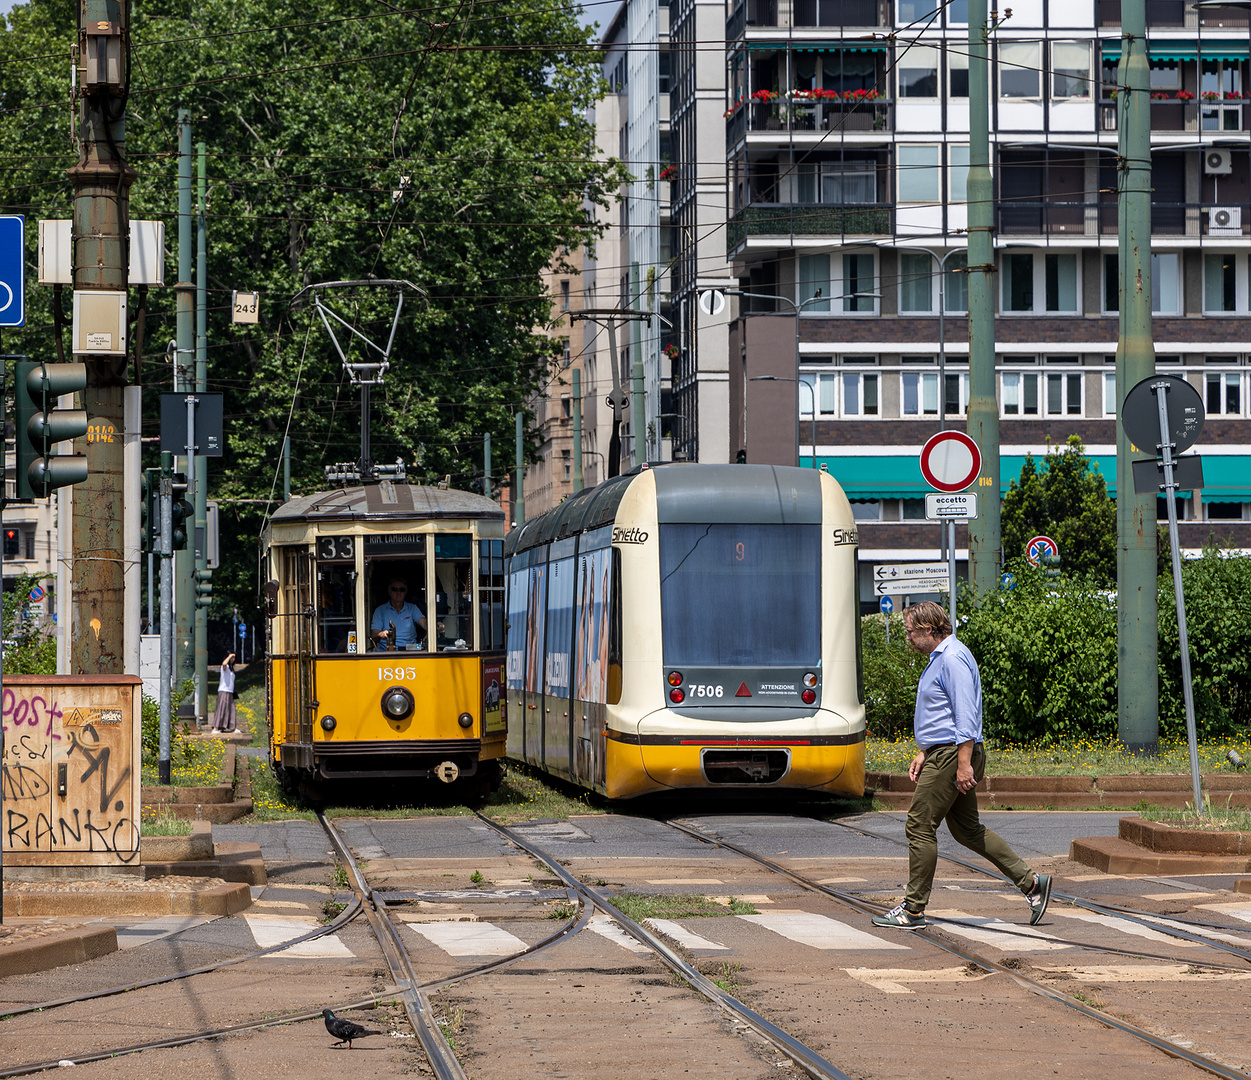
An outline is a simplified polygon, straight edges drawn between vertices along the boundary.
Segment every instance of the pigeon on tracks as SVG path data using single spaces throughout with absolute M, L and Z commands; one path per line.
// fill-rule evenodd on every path
M 353 1040 L 367 1036 L 380 1035 L 380 1031 L 368 1029 L 351 1021 L 336 1017 L 328 1007 L 323 1012 L 327 1031 L 334 1037 L 339 1040 L 334 1046 L 342 1046 L 345 1042 L 350 1050 Z

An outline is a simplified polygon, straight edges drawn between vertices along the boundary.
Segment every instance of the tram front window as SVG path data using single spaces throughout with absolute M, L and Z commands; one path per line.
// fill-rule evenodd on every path
M 369 617 L 370 649 L 390 651 L 397 647 L 401 651 L 414 651 L 426 648 L 427 632 L 420 624 L 420 619 L 429 623 L 426 584 L 426 564 L 425 557 L 411 557 L 404 558 L 376 558 L 366 562 L 366 610 Z M 418 540 L 423 541 L 421 548 L 424 552 L 424 537 L 419 536 L 414 538 L 400 537 L 416 548 Z M 379 635 L 381 631 L 387 632 L 384 640 Z
M 667 667 L 816 665 L 820 656 L 821 555 L 819 526 L 775 524 L 661 524 L 660 531 L 661 602 L 664 662 Z
M 318 599 L 317 640 L 318 650 L 323 653 L 356 653 L 359 649 L 359 636 L 356 625 L 355 604 L 355 571 L 351 565 L 321 564 L 318 568 Z
M 438 651 L 456 651 L 474 649 L 473 628 L 472 536 L 468 534 L 444 534 L 434 536 L 435 574 L 435 632 Z

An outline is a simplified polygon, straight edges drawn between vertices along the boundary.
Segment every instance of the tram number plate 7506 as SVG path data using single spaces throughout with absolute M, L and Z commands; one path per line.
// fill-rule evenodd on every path
M 418 675 L 418 669 L 414 667 L 379 667 L 378 672 L 379 681 L 393 681 L 416 680 Z
M 694 698 L 698 697 L 707 698 L 722 698 L 724 695 L 724 688 L 722 685 L 700 684 L 692 684 L 689 691 L 690 697 Z

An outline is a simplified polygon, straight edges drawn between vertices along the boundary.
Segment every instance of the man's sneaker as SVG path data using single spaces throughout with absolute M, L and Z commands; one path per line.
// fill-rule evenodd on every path
M 916 930 L 926 927 L 926 920 L 924 914 L 910 912 L 904 905 L 900 904 L 885 914 L 872 917 L 872 923 L 877 926 L 898 928 L 908 930 Z
M 1026 896 L 1030 909 L 1030 925 L 1036 925 L 1042 918 L 1046 912 L 1050 897 L 1052 882 L 1052 875 L 1035 873 L 1034 878 L 1034 887 Z

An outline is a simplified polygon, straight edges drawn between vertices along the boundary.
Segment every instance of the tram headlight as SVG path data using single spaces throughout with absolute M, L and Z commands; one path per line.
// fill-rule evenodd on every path
M 669 673 L 667 681 L 670 686 L 675 687 L 681 686 L 683 681 L 682 673 L 675 671 Z
M 411 716 L 415 708 L 415 700 L 410 691 L 403 687 L 392 687 L 384 692 L 381 701 L 381 709 L 389 721 L 401 721 Z
M 463 712 L 458 717 L 458 724 L 463 728 L 467 729 L 473 726 L 474 720 L 473 715 L 467 712 Z
M 331 715 L 327 714 L 322 717 L 320 721 L 320 725 L 324 731 L 329 732 L 333 731 L 335 729 L 337 722 L 335 718 Z
M 685 698 L 685 693 L 682 689 L 674 687 L 676 688 L 670 690 L 669 697 L 672 702 L 676 704 L 681 704 Z
M 804 686 L 811 689 L 815 689 L 817 682 L 817 678 L 816 674 L 810 672 L 803 675 L 802 681 Z

